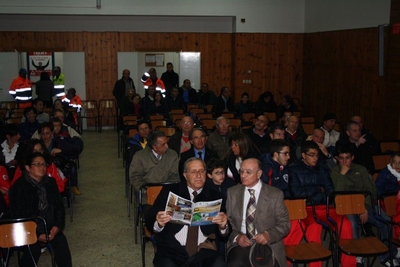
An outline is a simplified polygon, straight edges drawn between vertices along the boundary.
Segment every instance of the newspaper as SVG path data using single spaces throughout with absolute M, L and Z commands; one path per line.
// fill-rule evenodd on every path
M 222 199 L 214 200 L 215 201 L 195 202 L 195 203 L 187 199 L 181 197 L 171 192 L 169 192 L 168 198 L 165 210 L 172 218 L 170 222 L 174 223 L 183 224 L 191 226 L 199 226 L 212 224 L 213 218 L 218 215 L 222 203 Z

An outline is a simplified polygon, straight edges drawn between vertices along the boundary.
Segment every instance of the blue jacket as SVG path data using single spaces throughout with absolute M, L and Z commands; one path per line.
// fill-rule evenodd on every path
M 387 167 L 383 169 L 382 169 L 377 178 L 375 182 L 375 183 L 377 190 L 378 196 L 385 195 L 387 195 L 391 193 L 396 193 L 400 190 L 400 186 L 398 182 L 396 177 L 391 173 Z
M 285 165 L 281 171 L 281 167 L 279 163 L 273 160 L 270 153 L 265 153 L 261 155 L 260 160 L 262 164 L 262 169 L 263 173 L 261 179 L 264 183 L 269 184 L 279 189 L 283 191 L 285 197 L 290 197 L 291 195 L 289 187 L 289 172 L 287 167 Z M 270 179 L 272 179 L 271 184 L 270 183 Z
M 307 165 L 301 160 L 297 160 L 296 162 L 289 166 L 289 176 L 291 180 L 289 185 L 292 196 L 297 197 L 304 197 L 311 198 L 316 205 L 321 204 L 326 204 L 326 199 L 327 195 L 334 191 L 334 187 L 328 171 L 327 169 L 317 164 L 314 168 Z

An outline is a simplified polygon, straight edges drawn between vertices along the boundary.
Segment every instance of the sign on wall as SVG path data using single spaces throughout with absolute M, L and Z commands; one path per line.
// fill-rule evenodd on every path
M 54 56 L 53 52 L 28 52 L 27 54 L 28 76 L 32 83 L 36 83 L 40 78 L 40 74 L 44 71 L 48 72 L 51 79 L 52 75 L 52 73 L 54 62 Z

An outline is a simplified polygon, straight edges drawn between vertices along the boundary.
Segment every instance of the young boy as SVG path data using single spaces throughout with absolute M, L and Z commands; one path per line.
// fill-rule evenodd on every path
M 228 187 L 229 188 L 235 185 L 235 182 L 231 179 L 225 179 L 225 176 L 224 161 L 217 158 L 213 158 L 208 162 L 207 167 L 207 177 L 208 177 L 206 181 L 207 186 L 208 186 L 214 190 L 221 192 L 224 196 L 226 199 Z

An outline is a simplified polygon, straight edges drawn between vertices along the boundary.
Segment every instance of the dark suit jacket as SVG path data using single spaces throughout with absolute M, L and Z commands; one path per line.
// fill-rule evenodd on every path
M 283 239 L 289 232 L 290 226 L 289 214 L 284 203 L 284 196 L 282 191 L 274 187 L 262 183 L 262 187 L 257 202 L 255 218 L 255 224 L 258 234 L 266 231 L 270 234 L 270 239 L 269 244 L 274 252 L 275 257 L 281 266 L 287 266 L 286 260 L 285 251 Z M 227 206 L 227 213 L 228 219 L 232 228 L 232 232 L 229 238 L 228 245 L 228 251 L 238 245 L 237 242 L 233 242 L 234 238 L 241 233 L 241 227 L 243 215 L 243 207 L 248 204 L 244 202 L 244 198 L 245 186 L 239 184 L 228 189 Z
M 156 234 L 157 249 L 155 257 L 170 258 L 180 267 L 188 258 L 188 255 L 184 246 L 182 246 L 174 236 L 184 227 L 181 224 L 167 223 L 162 231 Z M 190 199 L 189 193 L 186 182 L 164 186 L 151 209 L 146 217 L 146 227 L 153 232 L 153 227 L 156 220 L 156 214 L 160 211 L 164 211 L 169 193 L 170 191 L 186 199 Z M 201 193 L 197 195 L 196 202 L 221 199 L 224 197 L 219 192 L 212 190 L 205 184 Z M 220 234 L 217 223 L 212 225 L 202 226 L 200 227 L 203 234 L 206 235 L 214 234 L 218 238 Z M 225 212 L 225 202 L 222 203 L 221 211 Z
M 182 181 L 186 181 L 183 175 L 184 162 L 185 164 L 186 160 L 192 157 L 196 157 L 193 146 L 189 149 L 189 150 L 181 154 L 180 158 L 179 167 L 179 173 Z M 206 164 L 208 163 L 210 159 L 214 158 L 218 158 L 218 153 L 213 150 L 207 147 L 205 147 L 205 151 L 204 160 Z
M 213 104 L 212 111 L 215 117 L 219 117 L 225 109 L 225 102 L 222 97 L 221 95 L 217 97 Z M 232 97 L 229 97 L 227 101 L 227 107 L 229 112 L 234 112 L 234 103 Z

